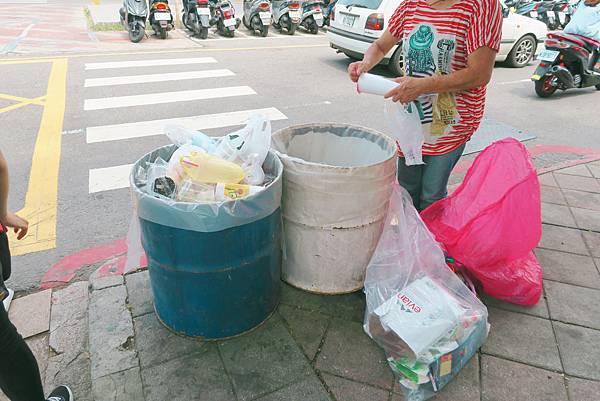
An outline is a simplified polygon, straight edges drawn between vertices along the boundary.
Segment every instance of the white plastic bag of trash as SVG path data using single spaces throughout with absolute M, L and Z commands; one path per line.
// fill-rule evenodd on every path
M 488 335 L 487 309 L 446 264 L 444 252 L 427 228 L 414 207 L 409 194 L 395 182 L 383 232 L 368 266 L 364 286 L 367 306 L 365 316 L 364 329 L 385 351 L 391 368 L 397 375 L 407 401 L 421 401 L 435 396 L 461 370 L 484 343 Z
M 388 99 L 384 104 L 384 114 L 389 127 L 391 136 L 397 140 L 404 157 L 406 166 L 424 164 L 422 158 L 422 148 L 424 141 L 423 129 L 417 105 L 413 102 L 406 105 Z

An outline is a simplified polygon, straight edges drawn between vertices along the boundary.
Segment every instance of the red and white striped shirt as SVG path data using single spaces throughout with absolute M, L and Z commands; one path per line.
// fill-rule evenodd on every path
M 484 46 L 499 51 L 503 17 L 499 0 L 462 0 L 447 9 L 441 10 L 434 9 L 424 0 L 403 0 L 389 22 L 389 31 L 401 42 L 404 59 L 404 68 L 406 76 L 423 77 L 448 74 L 467 67 L 467 58 L 474 51 Z M 483 116 L 486 91 L 485 86 L 476 89 L 457 92 L 422 96 L 416 101 L 424 127 L 425 141 L 423 148 L 423 155 L 438 155 L 450 152 L 466 142 L 477 129 Z

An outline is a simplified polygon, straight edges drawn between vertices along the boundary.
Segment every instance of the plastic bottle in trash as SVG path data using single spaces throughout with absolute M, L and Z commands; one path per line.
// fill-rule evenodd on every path
M 181 125 L 173 124 L 168 124 L 164 126 L 164 131 L 168 138 L 175 144 L 181 146 L 185 144 L 191 144 L 199 147 L 208 153 L 213 154 L 217 146 L 213 140 L 205 134 L 201 132 L 188 129 Z
M 221 182 L 239 183 L 244 179 L 245 174 L 242 168 L 236 164 L 205 153 L 194 152 L 189 155 L 181 157 L 179 161 L 185 176 L 197 182 L 204 183 L 211 183 L 215 184 Z
M 215 188 L 214 196 L 217 201 L 224 201 L 240 199 L 257 193 L 263 190 L 265 187 L 258 186 L 238 184 L 230 184 L 218 183 Z

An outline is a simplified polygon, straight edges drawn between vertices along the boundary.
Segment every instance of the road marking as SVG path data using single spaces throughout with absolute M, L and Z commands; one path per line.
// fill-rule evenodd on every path
M 281 50 L 307 48 L 329 48 L 330 44 L 315 44 L 313 45 L 288 45 L 266 46 L 227 48 L 203 48 L 168 50 L 142 51 L 115 53 L 84 53 L 65 55 L 64 57 L 69 59 L 74 58 L 106 57 L 111 56 L 125 56 L 123 55 L 139 56 L 159 54 L 173 54 L 184 53 L 189 54 L 195 52 L 199 53 L 230 52 L 252 51 L 269 50 Z M 45 61 L 51 60 L 56 56 L 41 56 L 39 57 L 7 58 L 9 59 L 0 60 L 0 65 L 25 64 L 37 63 Z
M 187 117 L 167 119 L 101 126 L 87 127 L 86 138 L 87 143 L 95 143 L 152 136 L 163 134 L 163 129 L 166 124 L 179 124 L 191 130 L 205 130 L 235 126 L 245 124 L 249 117 L 256 113 L 261 114 L 273 121 L 288 119 L 287 116 L 274 107 L 269 108 L 257 109 Z
M 129 187 L 129 177 L 133 164 L 126 164 L 128 165 L 123 165 L 104 168 L 90 169 L 89 174 L 89 194 L 94 193 Z
M 0 114 L 26 106 L 32 104 L 44 106 L 45 102 L 46 96 L 41 96 L 41 97 L 30 99 L 24 99 L 23 101 L 19 101 L 18 103 L 13 104 L 0 109 Z M 0 94 L 0 98 L 4 97 Z
M 1 54 L 6 54 L 15 50 L 21 42 L 28 34 L 31 29 L 38 23 L 39 23 L 39 20 L 33 20 L 30 25 L 29 25 L 24 29 L 20 35 L 10 42 L 4 46 L 4 47 L 0 53 Z
M 229 87 L 181 91 L 156 93 L 140 95 L 135 95 L 93 99 L 86 99 L 84 103 L 84 111 L 107 109 L 169 103 L 197 100 L 201 100 L 241 96 L 257 94 L 253 89 L 247 86 L 236 86 L 234 87 Z
M 166 59 L 144 60 L 137 60 L 113 62 L 85 63 L 85 70 L 113 69 L 120 68 L 146 67 L 153 66 L 169 66 L 178 65 L 201 64 L 218 63 L 213 57 L 200 57 L 198 58 L 186 58 Z
M 505 85 L 521 83 L 526 82 L 530 82 L 531 80 L 529 77 L 528 79 L 524 79 L 512 81 L 501 82 L 495 83 L 498 85 Z
M 66 79 L 68 62 L 66 58 L 53 60 L 49 77 L 46 97 L 47 101 L 45 105 L 35 145 L 32 161 L 28 187 L 24 207 L 16 213 L 29 220 L 29 234 L 21 241 L 11 240 L 11 251 L 14 256 L 56 248 L 56 225 L 58 190 L 58 182 L 63 124 L 65 108 L 66 88 Z
M 94 87 L 131 84 L 150 83 L 155 83 L 167 81 L 176 81 L 190 79 L 198 79 L 234 76 L 235 74 L 231 71 L 227 69 L 215 69 L 217 70 L 191 71 L 172 73 L 149 74 L 145 75 L 121 76 L 85 79 L 84 87 Z

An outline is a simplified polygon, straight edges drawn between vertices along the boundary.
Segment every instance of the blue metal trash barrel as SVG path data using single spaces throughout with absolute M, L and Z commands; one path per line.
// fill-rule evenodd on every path
M 276 177 L 263 191 L 243 199 L 216 204 L 191 204 L 154 196 L 146 192 L 145 171 L 147 166 L 158 158 L 168 161 L 177 147 L 170 145 L 147 154 L 134 165 L 131 176 L 134 201 L 140 223 L 142 244 L 147 256 L 156 314 L 164 325 L 178 334 L 206 339 L 217 339 L 235 336 L 250 330 L 264 322 L 274 311 L 280 300 L 281 240 L 281 223 L 280 208 L 282 188 L 282 165 L 277 156 L 270 152 L 263 166 L 266 174 Z

